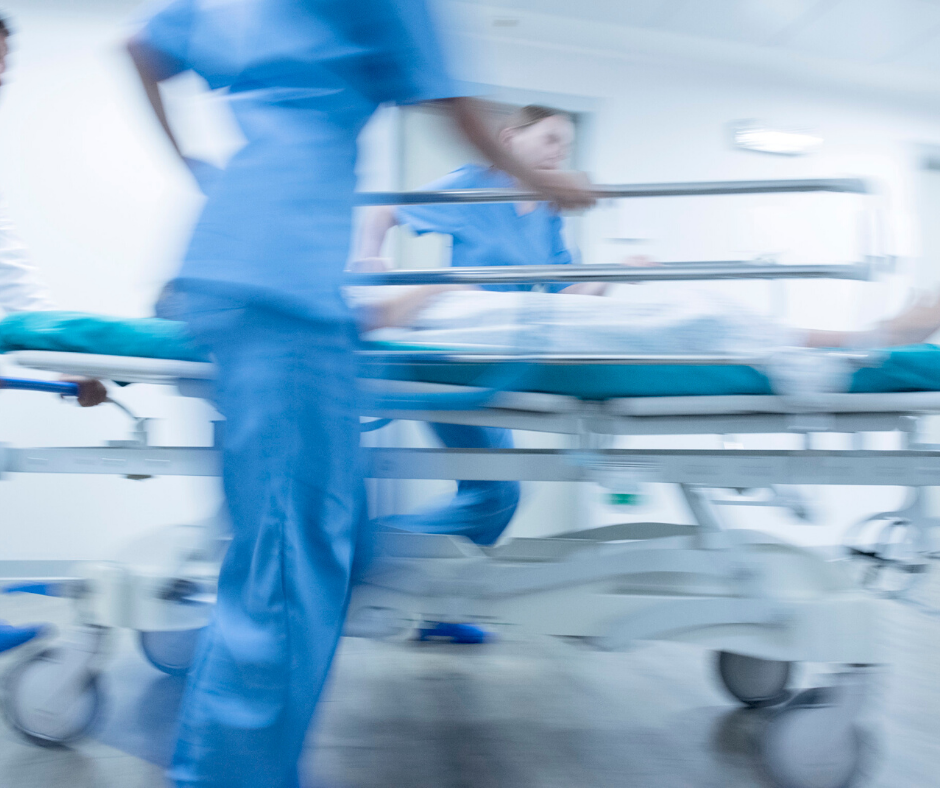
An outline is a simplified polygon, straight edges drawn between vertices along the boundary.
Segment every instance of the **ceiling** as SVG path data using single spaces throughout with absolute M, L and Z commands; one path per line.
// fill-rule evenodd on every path
M 464 4 L 476 5 L 489 12 L 496 33 L 526 37 L 525 27 L 535 18 L 555 17 L 576 20 L 595 31 L 594 40 L 602 41 L 606 34 L 595 34 L 615 28 L 633 35 L 632 41 L 643 44 L 672 41 L 674 50 L 678 41 L 699 42 L 706 49 L 718 45 L 737 52 L 739 61 L 767 59 L 830 65 L 845 72 L 861 69 L 854 77 L 904 87 L 904 75 L 912 75 L 922 84 L 935 81 L 940 90 L 940 0 L 462 0 Z M 492 14 L 505 14 L 505 18 L 494 18 Z

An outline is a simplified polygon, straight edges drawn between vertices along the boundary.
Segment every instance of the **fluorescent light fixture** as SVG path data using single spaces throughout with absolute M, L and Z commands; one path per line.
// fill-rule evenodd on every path
M 823 141 L 821 137 L 804 130 L 772 128 L 756 121 L 750 120 L 731 123 L 732 141 L 734 147 L 744 150 L 773 154 L 793 156 L 808 154 L 820 147 Z

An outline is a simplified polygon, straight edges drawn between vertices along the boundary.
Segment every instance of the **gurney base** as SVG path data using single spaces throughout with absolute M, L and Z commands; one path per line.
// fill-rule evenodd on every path
M 667 535 L 656 539 L 637 538 L 656 524 L 637 524 L 597 529 L 610 538 L 616 529 L 635 538 L 615 541 L 594 541 L 590 536 L 512 540 L 500 548 L 482 549 L 459 537 L 395 534 L 382 540 L 379 557 L 363 583 L 352 592 L 347 633 L 383 637 L 406 635 L 415 624 L 426 620 L 476 623 L 505 634 L 578 637 L 600 649 L 627 649 L 633 641 L 664 640 L 694 643 L 716 651 L 727 651 L 767 660 L 868 664 L 879 662 L 870 633 L 877 630 L 881 601 L 853 587 L 842 568 L 805 550 L 775 541 L 765 535 L 741 530 L 725 534 L 734 544 L 728 549 L 701 549 L 687 526 L 662 527 Z
M 380 541 L 379 558 L 352 596 L 346 635 L 407 639 L 423 620 L 473 622 L 504 636 L 552 636 L 603 649 L 625 649 L 640 641 L 666 640 L 696 644 L 719 653 L 719 677 L 736 700 L 765 716 L 758 744 L 759 765 L 775 788 L 849 788 L 863 768 L 861 737 L 856 721 L 867 683 L 864 666 L 878 662 L 874 639 L 883 602 L 854 588 L 840 566 L 809 552 L 748 531 L 713 533 L 718 539 L 702 540 L 702 526 L 636 523 L 601 528 L 550 539 L 517 539 L 497 548 L 479 548 L 461 537 L 393 534 Z M 834 685 L 793 694 L 789 691 L 790 669 L 793 662 L 837 663 L 852 666 L 835 677 Z M 724 542 L 725 548 L 699 546 Z

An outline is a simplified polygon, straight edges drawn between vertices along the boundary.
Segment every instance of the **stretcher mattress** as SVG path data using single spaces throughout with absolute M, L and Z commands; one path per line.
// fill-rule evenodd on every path
M 206 361 L 208 356 L 193 344 L 182 323 L 154 318 L 127 319 L 72 312 L 17 313 L 0 320 L 0 352 L 34 350 L 187 361 Z M 726 365 L 699 366 L 677 365 L 638 366 L 603 364 L 548 364 L 535 366 L 525 378 L 523 390 L 593 400 L 633 397 L 675 397 L 774 394 L 769 380 L 761 370 L 748 366 Z M 940 346 L 924 344 L 891 349 L 880 366 L 860 368 L 852 375 L 851 393 L 879 393 L 940 391 Z M 487 364 L 397 363 L 393 365 L 371 362 L 363 364 L 362 376 L 468 386 L 480 385 L 493 375 Z M 402 349 L 385 344 L 379 349 Z
M 123 318 L 68 311 L 17 312 L 0 320 L 0 353 L 24 350 L 54 351 L 189 361 L 208 361 L 208 356 L 193 344 L 184 323 L 156 318 Z
M 604 400 L 633 397 L 681 397 L 774 394 L 770 379 L 758 368 L 741 365 L 682 365 L 547 364 L 534 367 L 524 378 L 523 390 L 549 394 L 557 394 L 589 400 Z M 940 392 L 940 346 L 922 344 L 891 349 L 885 352 L 883 362 L 878 367 L 864 367 L 853 372 L 849 393 Z M 414 363 L 390 365 L 376 364 L 363 368 L 364 377 L 387 377 L 396 379 L 465 386 L 475 386 L 495 377 L 487 364 L 466 364 Z

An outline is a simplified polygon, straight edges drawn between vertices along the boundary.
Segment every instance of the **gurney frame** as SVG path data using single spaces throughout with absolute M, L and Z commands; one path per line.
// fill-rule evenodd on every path
M 770 396 L 759 411 L 725 401 L 716 413 L 697 397 L 699 411 L 642 412 L 619 403 L 494 391 L 486 407 L 473 410 L 377 410 L 372 416 L 506 427 L 578 435 L 582 444 L 570 450 L 364 449 L 368 475 L 375 478 L 591 481 L 613 474 L 679 485 L 696 524 L 631 523 L 482 548 L 453 536 L 387 534 L 378 539 L 378 559 L 353 592 L 346 634 L 376 637 L 406 637 L 423 621 L 477 622 L 504 633 L 556 636 L 606 649 L 621 649 L 645 640 L 692 642 L 718 653 L 718 672 L 727 690 L 746 706 L 773 708 L 762 742 L 762 764 L 774 782 L 784 788 L 844 788 L 856 777 L 859 759 L 856 718 L 870 666 L 882 663 L 875 637 L 883 601 L 854 585 L 837 562 L 755 532 L 724 528 L 712 491 L 789 484 L 901 484 L 914 488 L 931 484 L 940 470 L 940 451 L 916 444 L 916 415 L 940 411 L 940 397 L 859 399 L 869 395 L 844 395 L 844 407 L 812 414 Z M 16 728 L 39 743 L 60 743 L 81 735 L 94 720 L 87 697 L 102 666 L 109 627 L 130 627 L 147 634 L 193 631 L 205 622 L 212 600 L 214 574 L 224 546 L 223 528 L 217 523 L 153 536 L 139 555 L 158 543 L 174 545 L 173 571 L 128 559 L 89 566 L 83 577 L 49 585 L 47 592 L 75 597 L 81 623 L 72 646 L 29 656 L 7 678 L 5 707 Z M 643 269 L 604 266 L 407 271 L 350 276 L 350 285 L 397 284 L 819 278 L 867 279 L 887 258 L 872 255 L 856 265 L 786 266 L 753 261 L 682 264 Z M 138 420 L 132 438 L 102 447 L 0 450 L 0 472 L 109 474 L 139 479 L 160 475 L 218 475 L 218 447 L 153 447 Z M 639 450 L 602 448 L 597 436 L 790 432 L 806 435 L 828 432 L 902 431 L 910 445 L 896 451 L 849 451 Z M 212 374 L 209 365 L 23 351 L 13 358 L 25 367 L 122 380 L 175 383 L 185 395 L 206 396 Z M 822 180 L 598 187 L 598 197 L 705 195 L 804 191 L 867 192 L 860 181 Z M 444 353 L 422 358 L 443 363 L 743 363 L 741 358 L 531 357 Z M 482 192 L 362 195 L 360 204 L 527 200 L 534 195 L 504 190 Z M 794 693 L 789 686 L 791 663 L 802 661 L 842 664 L 829 686 Z M 55 675 L 55 693 L 34 694 L 45 675 Z M 414 361 L 414 353 L 378 356 L 382 364 Z

